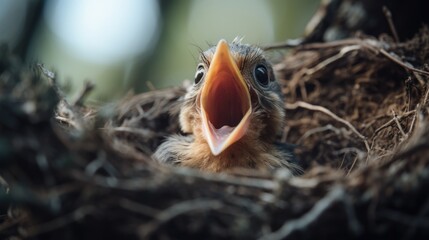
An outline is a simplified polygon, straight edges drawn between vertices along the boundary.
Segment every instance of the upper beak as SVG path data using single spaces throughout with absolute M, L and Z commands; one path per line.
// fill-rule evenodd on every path
M 218 155 L 230 146 L 242 138 L 246 132 L 248 128 L 250 120 L 250 115 L 252 111 L 249 89 L 233 58 L 229 49 L 228 44 L 225 40 L 220 40 L 217 47 L 209 68 L 200 97 L 200 103 L 204 136 L 206 139 L 213 155 Z

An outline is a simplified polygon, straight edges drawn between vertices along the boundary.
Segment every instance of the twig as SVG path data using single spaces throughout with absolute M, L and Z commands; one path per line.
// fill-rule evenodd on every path
M 156 91 L 157 89 L 154 84 L 150 81 L 146 81 L 146 85 L 150 91 Z
M 328 65 L 344 57 L 344 55 L 352 51 L 354 51 L 359 49 L 362 47 L 359 45 L 353 45 L 349 46 L 346 46 L 341 49 L 339 53 L 331 57 L 324 60 L 318 64 L 314 67 L 310 69 L 306 70 L 306 72 L 304 72 L 308 75 L 311 75 L 320 70 L 325 68 Z
M 428 100 L 429 94 L 429 85 L 426 85 L 426 92 L 424 96 L 423 103 L 424 107 L 426 105 Z
M 416 154 L 418 152 L 426 150 L 429 148 L 429 142 L 428 140 L 423 138 L 418 142 L 405 150 L 404 150 L 393 156 L 392 160 L 390 161 L 393 161 L 404 158 L 404 157 L 409 156 L 412 154 Z
M 393 116 L 393 118 L 396 123 L 398 127 L 398 128 L 403 136 L 404 140 L 407 136 L 402 127 L 400 123 L 399 122 L 398 118 L 395 112 L 393 111 L 395 110 L 392 110 Z
M 209 181 L 227 184 L 230 185 L 235 185 L 260 189 L 267 190 L 272 190 L 277 188 L 278 184 L 276 181 L 265 179 L 238 177 L 232 175 L 222 174 L 214 174 L 202 173 L 198 171 L 192 169 L 182 168 L 173 169 L 176 173 L 184 176 L 195 177 L 199 179 Z
M 429 76 L 429 72 L 415 68 L 408 63 L 406 63 L 389 53 L 383 48 L 384 43 L 374 39 L 364 39 L 366 40 L 352 38 L 352 39 L 339 40 L 337 41 L 326 43 L 315 43 L 298 46 L 298 50 L 315 50 L 323 48 L 328 48 L 345 46 L 349 46 L 358 45 L 362 48 L 365 48 L 375 53 L 375 54 L 380 53 L 384 56 L 392 61 L 397 64 L 410 71 L 419 73 L 424 75 Z M 357 48 L 353 50 L 360 49 Z
M 55 73 L 47 69 L 44 65 L 44 64 L 39 63 L 35 65 L 42 71 L 42 72 L 47 78 L 53 81 L 56 81 L 56 77 Z
M 106 128 L 106 129 L 115 131 L 116 132 L 125 132 L 134 134 L 143 136 L 147 138 L 153 137 L 157 135 L 154 131 L 148 129 L 142 128 L 124 127 L 115 127 L 110 129 Z
M 285 42 L 276 44 L 272 44 L 261 48 L 266 51 L 270 50 L 286 48 L 291 48 L 299 46 L 301 44 L 302 44 L 303 39 L 289 39 Z
M 99 151 L 97 155 L 96 159 L 95 159 L 86 165 L 85 169 L 85 173 L 89 176 L 93 176 L 100 169 L 104 169 L 109 176 L 114 177 L 119 175 L 119 173 L 117 169 L 107 160 L 106 153 L 102 151 Z
M 395 118 L 394 120 L 393 118 L 387 122 L 374 131 L 374 136 L 376 135 L 382 130 L 388 127 L 393 123 L 395 122 Z M 410 111 L 405 113 L 397 117 L 399 121 L 400 120 L 403 118 L 407 117 L 412 114 L 415 114 L 416 112 L 416 110 L 412 110 Z
M 24 216 L 20 216 L 22 217 L 12 218 L 8 218 L 7 221 L 3 221 L 3 217 L 2 216 L 2 221 L 0 225 L 0 235 L 9 229 L 15 227 L 27 218 Z
M 160 211 L 156 209 L 149 206 L 143 205 L 139 203 L 135 202 L 125 198 L 120 199 L 117 204 L 124 209 L 131 211 L 134 213 L 138 213 L 142 215 L 151 217 L 155 218 L 157 214 L 159 214 Z
M 85 99 L 88 95 L 94 88 L 95 86 L 92 82 L 88 81 L 85 81 L 83 89 L 81 91 L 76 99 L 72 102 L 72 106 L 82 106 Z
M 351 166 L 350 167 L 350 168 L 347 173 L 346 176 L 350 175 L 350 174 L 354 167 L 356 163 L 359 158 L 357 157 L 355 157 L 354 161 L 353 161 Z
M 0 175 L 0 185 L 3 189 L 4 188 L 5 193 L 9 193 L 10 187 L 7 181 Z
M 216 183 L 220 183 L 264 190 L 273 190 L 278 188 L 278 183 L 274 180 L 245 177 L 237 177 L 232 175 L 222 174 L 216 174 L 202 173 L 196 170 L 186 168 L 172 167 L 168 168 L 163 166 L 159 171 L 165 170 L 165 174 L 158 174 L 156 180 L 143 182 L 139 178 L 123 179 L 119 179 L 111 177 L 107 177 L 96 175 L 90 177 L 86 174 L 76 171 L 71 172 L 71 176 L 81 181 L 87 182 L 108 188 L 109 188 L 133 191 L 147 189 L 153 189 L 161 187 L 162 185 L 171 183 L 171 171 L 177 175 L 175 176 L 194 178 L 194 181 L 204 180 Z
M 392 15 L 389 9 L 385 6 L 383 6 L 383 13 L 384 13 L 390 28 L 396 43 L 399 43 L 399 37 L 396 30 L 395 26 L 393 22 Z M 424 80 L 415 72 L 417 71 L 412 71 L 413 75 L 414 75 L 421 85 L 424 85 Z
M 86 216 L 96 211 L 98 209 L 92 206 L 82 206 L 71 213 L 52 220 L 38 225 L 32 226 L 26 229 L 21 229 L 21 233 L 26 237 L 33 237 L 43 233 L 46 233 L 60 228 L 84 218 Z
M 348 147 L 350 148 L 344 148 L 338 151 L 332 152 L 335 154 L 343 154 L 351 152 L 355 152 L 356 154 L 356 156 L 350 168 L 347 173 L 348 176 L 350 174 L 358 159 L 360 160 L 364 159 L 366 154 L 364 152 L 357 148 L 353 147 Z M 341 163 L 340 167 L 341 169 L 342 164 L 343 166 L 344 158 L 343 161 Z
M 344 39 L 330 42 L 322 43 L 313 43 L 301 45 L 297 47 L 297 50 L 315 50 L 327 48 L 332 48 L 344 46 L 353 45 L 362 45 L 362 43 L 364 40 L 356 38 L 350 38 L 348 39 Z
M 141 225 L 139 231 L 139 235 L 144 238 L 148 237 L 162 225 L 175 218 L 186 213 L 190 212 L 206 210 L 215 210 L 221 208 L 223 205 L 221 201 L 215 200 L 208 200 L 199 199 L 195 200 L 192 200 L 181 202 L 172 206 L 168 208 L 156 215 L 156 219 L 148 224 Z
M 391 120 L 384 124 L 382 126 L 375 130 L 374 135 L 375 135 L 385 128 L 389 126 L 396 121 L 395 120 L 393 117 Z M 412 114 L 415 114 L 416 112 L 416 110 L 412 110 L 412 111 L 407 112 L 402 115 L 397 117 L 398 120 L 400 120 L 405 117 L 407 117 Z
M 429 76 L 429 72 L 415 68 L 408 63 L 405 63 L 396 57 L 389 53 L 385 50 L 383 49 L 379 49 L 379 52 L 386 57 L 394 62 L 408 70 Z
M 346 147 L 348 148 L 344 148 L 337 151 L 334 151 L 333 154 L 338 155 L 351 152 L 355 152 L 360 158 L 363 158 L 365 154 L 364 152 L 359 149 L 355 147 Z
M 267 235 L 261 237 L 260 240 L 276 240 L 285 239 L 295 232 L 305 230 L 313 223 L 319 219 L 333 204 L 340 201 L 344 203 L 345 210 L 349 220 L 349 226 L 351 230 L 357 234 L 361 231 L 361 227 L 356 218 L 353 209 L 351 205 L 350 200 L 346 199 L 346 194 L 343 188 L 337 187 L 332 190 L 324 197 L 315 204 L 313 208 L 301 217 L 297 219 L 291 220 L 287 222 L 278 230 Z
M 383 12 L 389 25 L 391 31 L 396 42 L 397 43 L 399 43 L 399 39 L 395 26 L 393 22 L 392 15 L 389 9 L 385 6 L 383 6 Z
M 45 77 L 49 79 L 50 83 L 57 95 L 60 99 L 64 99 L 65 97 L 65 95 L 58 85 L 55 73 L 47 69 L 43 64 L 39 63 L 35 65 L 37 66 L 37 67 Z
M 362 139 L 366 147 L 368 153 L 370 151 L 369 142 L 368 144 L 367 138 L 357 131 L 355 127 L 352 124 L 345 120 L 339 117 L 335 114 L 329 110 L 321 106 L 315 105 L 300 101 L 298 101 L 294 103 L 286 103 L 286 108 L 289 109 L 295 109 L 299 107 L 308 109 L 314 111 L 319 111 L 329 116 L 345 125 L 353 131 L 358 137 Z
M 412 132 L 414 128 L 416 119 L 417 119 L 417 114 L 414 114 L 414 115 L 411 122 L 410 127 L 407 133 L 407 136 L 409 136 Z M 416 109 L 420 109 L 420 104 L 417 104 Z
M 341 132 L 341 130 L 337 128 L 330 124 L 327 125 L 322 127 L 320 127 L 311 129 L 305 132 L 296 142 L 298 144 L 302 142 L 305 139 L 314 134 L 326 131 L 330 131 L 328 130 L 335 132 L 335 134 L 339 135 Z

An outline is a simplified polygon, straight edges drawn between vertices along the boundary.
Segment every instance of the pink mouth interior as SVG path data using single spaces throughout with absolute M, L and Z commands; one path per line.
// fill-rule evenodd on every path
M 209 122 L 212 124 L 215 129 L 220 129 L 225 126 L 236 127 L 243 118 L 246 112 L 250 106 L 246 101 L 245 89 L 240 84 L 230 73 L 224 71 L 218 73 L 215 80 L 210 88 L 205 106 L 203 106 L 207 114 Z

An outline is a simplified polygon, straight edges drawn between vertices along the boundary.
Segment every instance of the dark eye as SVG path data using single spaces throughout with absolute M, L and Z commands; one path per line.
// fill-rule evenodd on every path
M 255 68 L 254 72 L 254 76 L 256 80 L 257 80 L 259 84 L 265 87 L 268 85 L 269 81 L 269 76 L 267 68 L 263 65 L 257 65 Z
M 204 75 L 205 71 L 204 66 L 200 65 L 199 65 L 196 72 L 195 77 L 194 83 L 197 84 L 200 82 Z

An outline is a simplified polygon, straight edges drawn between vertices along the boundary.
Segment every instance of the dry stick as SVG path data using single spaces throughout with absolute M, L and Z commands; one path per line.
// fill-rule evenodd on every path
M 321 106 L 313 105 L 305 102 L 299 101 L 298 101 L 294 103 L 286 103 L 286 108 L 289 109 L 295 109 L 299 107 L 308 109 L 314 111 L 319 111 L 325 114 L 342 123 L 352 130 L 358 137 L 362 139 L 369 154 L 370 150 L 369 143 L 368 144 L 367 138 L 357 131 L 355 127 L 352 124 L 345 120 L 339 117 L 335 114 L 326 108 Z
M 213 210 L 220 209 L 223 205 L 222 201 L 215 200 L 211 200 L 197 199 L 195 200 L 184 201 L 170 207 L 156 215 L 156 219 L 151 222 L 140 227 L 139 234 L 141 237 L 145 238 L 149 236 L 154 232 L 161 226 L 171 220 L 179 216 L 187 213 L 196 211 Z
M 424 85 L 424 80 L 417 73 L 423 74 L 424 75 L 429 76 L 429 72 L 415 68 L 409 63 L 408 62 L 404 62 L 397 57 L 389 53 L 381 46 L 383 44 L 379 41 L 373 40 L 361 40 L 361 45 L 369 50 L 373 51 L 376 54 L 380 53 L 384 56 L 390 60 L 406 69 L 407 71 L 411 71 L 421 85 Z
M 315 43 L 298 46 L 296 50 L 315 50 L 323 48 L 328 48 L 345 46 L 349 46 L 358 45 L 362 47 L 370 50 L 377 54 L 380 53 L 387 58 L 399 65 L 411 71 L 419 73 L 424 75 L 429 76 L 429 72 L 415 68 L 408 63 L 405 63 L 401 60 L 389 53 L 385 49 L 381 48 L 384 43 L 374 39 L 367 40 L 369 39 L 364 40 L 360 39 L 345 39 L 326 43 Z
M 150 81 L 146 81 L 146 85 L 150 91 L 153 91 L 157 90 L 157 89 L 154 84 Z
M 364 45 L 362 44 L 364 40 L 355 38 L 349 38 L 351 39 L 346 39 L 329 42 L 323 43 L 313 43 L 302 45 L 298 47 L 297 46 L 297 50 L 316 50 L 324 48 L 332 48 L 344 46 L 355 45 Z
M 270 50 L 285 48 L 291 48 L 299 46 L 302 42 L 304 40 L 300 39 L 290 39 L 285 42 L 274 44 L 272 44 L 268 46 L 263 47 L 263 50 L 267 51 Z
M 344 57 L 345 54 L 352 51 L 357 50 L 361 48 L 361 46 L 357 45 L 352 45 L 350 46 L 346 46 L 341 49 L 339 53 L 329 58 L 324 60 L 320 63 L 318 64 L 314 67 L 310 69 L 306 70 L 306 72 L 304 72 L 308 75 L 311 75 L 322 69 L 323 69 L 328 65 Z
M 426 88 L 427 88 L 426 91 L 423 102 L 423 105 L 426 105 L 427 102 L 429 97 L 429 85 L 427 85 Z
M 4 188 L 5 190 L 6 188 L 6 193 L 9 193 L 9 184 L 0 174 L 0 186 Z
M 429 72 L 415 68 L 409 64 L 405 63 L 399 59 L 389 53 L 385 50 L 383 49 L 379 49 L 379 52 L 386 57 L 394 62 L 408 70 L 429 76 Z
M 407 136 L 409 136 L 412 132 L 416 123 L 415 124 L 417 117 L 417 112 L 420 112 L 421 110 L 421 106 L 419 102 L 416 106 L 416 110 L 413 110 L 415 114 L 414 115 L 411 122 L 410 127 L 407 133 Z M 424 106 L 425 106 L 429 96 L 429 87 L 427 86 L 426 92 L 423 99 L 422 104 Z
M 36 64 L 36 65 L 41 72 L 46 77 L 50 80 L 50 84 L 53 88 L 57 95 L 60 99 L 64 99 L 65 97 L 65 95 L 58 85 L 58 84 L 55 73 L 47 69 L 44 65 L 39 63 L 40 64 Z
M 173 173 L 177 176 L 182 177 L 187 177 L 195 179 L 195 181 L 209 181 L 211 182 L 259 189 L 271 191 L 274 189 L 278 188 L 278 182 L 273 180 L 247 177 L 238 177 L 231 175 L 201 173 L 198 171 L 192 169 L 178 168 L 163 168 L 170 172 L 160 175 L 162 174 L 157 175 L 158 182 L 155 181 L 142 183 L 141 179 L 136 178 L 134 179 L 117 179 L 115 178 L 96 175 L 89 179 L 87 175 L 79 172 L 72 172 L 72 177 L 81 181 L 87 182 L 91 181 L 92 184 L 108 188 L 135 191 L 145 189 L 149 189 L 158 188 L 163 185 L 172 183 L 168 173 Z
M 96 207 L 90 206 L 83 206 L 70 213 L 57 218 L 52 219 L 51 221 L 42 223 L 38 225 L 28 227 L 27 229 L 22 229 L 21 232 L 26 238 L 31 238 L 41 234 L 53 231 L 78 221 L 91 214 L 97 211 Z
M 285 48 L 291 48 L 295 47 L 298 50 L 312 50 L 322 48 L 331 48 L 350 45 L 358 45 L 362 43 L 362 39 L 353 38 L 349 38 L 351 39 L 344 39 L 330 42 L 316 43 L 301 44 L 300 39 L 295 40 L 297 39 L 288 40 L 283 43 L 273 44 L 262 48 L 265 50 L 269 50 Z
M 361 231 L 361 227 L 356 218 L 350 199 L 348 199 L 346 193 L 343 188 L 337 187 L 332 190 L 324 197 L 315 204 L 313 208 L 301 217 L 297 219 L 291 220 L 287 222 L 278 230 L 267 235 L 261 237 L 260 240 L 278 240 L 287 238 L 296 231 L 300 231 L 305 230 L 313 223 L 319 219 L 334 203 L 338 202 L 342 202 L 344 206 L 349 222 L 349 227 L 353 232 L 357 234 Z
M 386 57 L 396 63 L 403 67 L 408 71 L 411 71 L 416 78 L 422 86 L 426 84 L 425 83 L 421 76 L 416 73 L 418 73 L 423 74 L 429 76 L 429 72 L 415 68 L 410 64 L 406 62 L 407 63 L 405 63 L 396 57 L 391 54 L 389 54 L 386 50 L 382 49 L 380 49 L 379 52 Z
M 391 161 L 394 161 L 398 159 L 401 159 L 410 155 L 411 153 L 414 154 L 421 151 L 426 150 L 427 150 L 429 146 L 429 142 L 428 139 L 423 139 L 417 143 L 413 145 L 409 148 L 405 150 L 398 153 L 399 154 L 394 155 Z
M 94 88 L 96 86 L 92 82 L 87 80 L 86 82 L 85 80 L 84 86 L 80 93 L 78 94 L 77 98 L 73 101 L 71 105 L 74 106 L 82 106 L 85 99 L 88 95 Z
M 17 227 L 19 225 L 17 224 L 22 224 L 27 218 L 28 217 L 22 216 L 14 218 L 11 218 L 7 217 L 7 220 L 3 220 L 3 215 L 2 217 L 2 221 L 3 221 L 0 225 L 0 233 L 4 233 L 9 229 L 13 227 Z M 12 239 L 14 238 L 10 238 L 8 239 Z
M 397 64 L 408 70 L 429 76 L 429 72 L 415 68 L 410 64 L 406 63 L 399 59 L 395 56 L 389 53 L 383 48 L 382 49 L 382 44 L 380 41 L 374 40 L 359 40 L 360 42 L 356 44 L 361 46 L 370 50 L 377 54 L 378 53 L 380 53 L 387 58 Z
M 389 25 L 391 31 L 396 42 L 397 43 L 399 43 L 399 39 L 395 26 L 393 22 L 392 15 L 389 9 L 385 6 L 383 6 L 383 12 L 386 18 Z
M 111 129 L 116 132 L 125 132 L 134 134 L 138 135 L 136 134 L 146 137 L 152 137 L 156 136 L 156 133 L 154 131 L 146 129 L 135 128 L 131 127 L 115 127 Z M 105 129 L 104 127 L 103 129 Z
M 417 114 L 414 114 L 413 118 L 412 119 L 412 123 L 411 121 L 410 127 L 407 133 L 408 137 L 410 135 L 415 125 L 416 117 L 417 119 Z M 416 109 L 420 109 L 420 104 L 417 104 Z
M 177 175 L 181 175 L 187 177 L 193 177 L 197 180 L 203 180 L 212 182 L 216 182 L 226 184 L 260 189 L 267 190 L 272 190 L 278 188 L 278 182 L 268 179 L 262 179 L 242 177 L 237 177 L 232 175 L 212 174 L 202 173 L 198 171 L 192 169 L 180 168 L 171 168 Z
M 329 131 L 329 130 L 334 132 L 335 134 L 339 135 L 341 132 L 341 130 L 337 128 L 330 124 L 327 125 L 322 127 L 320 127 L 311 129 L 305 132 L 296 142 L 298 144 L 302 142 L 304 140 L 314 134 L 321 133 L 319 132 Z
M 356 163 L 359 158 L 360 157 L 355 157 L 354 161 L 353 161 L 351 166 L 350 167 L 350 168 L 347 173 L 346 176 L 350 175 L 350 174 Z
M 425 84 L 425 81 L 424 80 L 418 73 L 414 72 L 413 73 L 413 74 L 422 86 L 426 85 Z
M 395 26 L 393 22 L 392 15 L 389 9 L 385 6 L 383 6 L 383 11 L 387 20 L 392 33 L 394 37 L 396 43 L 399 43 L 399 39 Z M 421 85 L 424 85 L 424 81 L 416 72 L 412 72 Z
M 382 130 L 388 127 L 393 123 L 395 122 L 395 119 L 392 119 L 390 120 L 381 126 L 377 129 L 375 130 L 374 135 L 374 136 L 376 135 Z M 402 115 L 397 117 L 398 119 L 399 120 L 400 120 L 405 117 L 407 117 L 412 114 L 415 114 L 416 112 L 416 110 L 412 110 L 408 112 L 407 112 Z
M 146 205 L 142 205 L 142 204 L 131 200 L 126 198 L 122 198 L 124 199 L 120 199 L 116 204 L 117 205 L 120 207 L 121 207 L 126 210 L 146 216 L 154 218 L 159 214 L 160 210 L 154 208 Z
M 346 175 L 348 176 L 351 172 L 355 165 L 357 161 L 358 160 L 363 159 L 365 156 L 364 152 L 357 148 L 353 148 L 355 147 L 351 148 L 345 148 L 335 152 L 333 153 L 336 154 L 347 153 L 348 150 L 349 152 L 354 151 L 356 154 L 356 156 Z M 343 166 L 344 158 L 340 166 L 341 169 L 342 164 Z
M 393 118 L 396 123 L 398 127 L 398 128 L 403 136 L 404 138 L 404 140 L 407 136 L 400 123 L 399 122 L 398 118 L 395 112 L 393 111 L 395 110 L 392 110 L 393 116 Z

